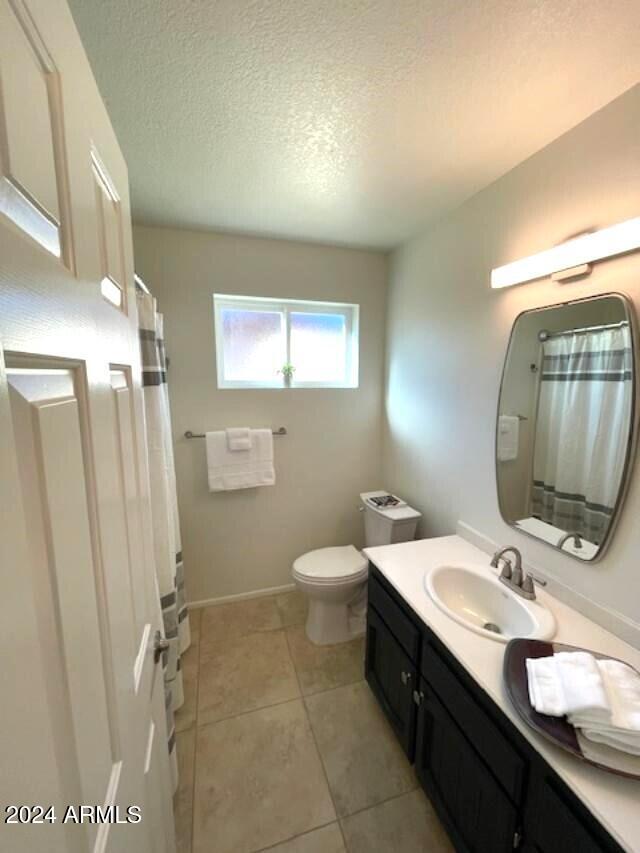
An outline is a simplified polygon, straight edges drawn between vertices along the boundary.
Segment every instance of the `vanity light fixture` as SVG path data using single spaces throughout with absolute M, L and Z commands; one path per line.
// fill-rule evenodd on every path
M 592 233 L 584 234 L 552 248 L 494 269 L 491 274 L 491 288 L 503 288 L 551 275 L 555 280 L 587 274 L 590 270 L 588 265 L 592 262 L 640 249 L 640 216 Z M 570 275 L 561 274 L 566 270 Z

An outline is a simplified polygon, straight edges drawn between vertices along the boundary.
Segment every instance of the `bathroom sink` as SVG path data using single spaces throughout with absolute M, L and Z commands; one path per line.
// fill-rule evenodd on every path
M 445 565 L 426 572 L 424 581 L 427 592 L 436 605 L 451 618 L 468 629 L 491 639 L 505 643 L 514 637 L 537 639 L 552 639 L 556 626 L 554 615 L 545 606 L 536 601 L 529 601 L 520 597 L 502 584 L 489 567 L 470 565 Z

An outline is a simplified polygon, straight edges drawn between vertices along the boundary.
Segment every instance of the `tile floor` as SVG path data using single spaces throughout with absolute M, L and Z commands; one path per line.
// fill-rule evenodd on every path
M 185 703 L 176 717 L 180 785 L 174 801 L 179 853 L 369 853 L 451 853 L 452 848 L 363 677 L 364 640 L 360 639 L 340 646 L 318 647 L 308 641 L 304 631 L 305 601 L 295 592 L 191 611 L 192 645 L 184 657 Z

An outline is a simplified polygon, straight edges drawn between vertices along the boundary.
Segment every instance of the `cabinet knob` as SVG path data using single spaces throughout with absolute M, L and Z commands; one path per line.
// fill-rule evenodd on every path
M 402 671 L 401 674 L 401 678 L 402 682 L 405 686 L 409 684 L 411 680 L 411 673 L 409 672 Z
M 424 693 L 421 691 L 414 690 L 413 693 L 413 699 L 414 703 L 419 707 L 424 699 Z

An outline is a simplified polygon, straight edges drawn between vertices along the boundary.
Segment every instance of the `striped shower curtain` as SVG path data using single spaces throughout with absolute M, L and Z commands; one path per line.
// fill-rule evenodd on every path
M 183 571 L 171 428 L 171 420 L 167 384 L 162 315 L 157 312 L 155 299 L 137 284 L 138 315 L 148 453 L 155 562 L 165 635 L 169 642 L 169 649 L 164 658 L 165 700 L 167 715 L 168 746 L 175 790 L 178 778 L 175 739 L 174 713 L 183 703 L 184 699 L 180 657 L 190 645 L 189 619 L 185 603 Z
M 578 533 L 589 542 L 601 544 L 611 520 L 623 474 L 632 404 L 632 355 L 630 331 L 626 324 L 615 328 L 606 328 L 550 338 L 543 345 L 541 376 L 536 424 L 532 496 L 532 514 L 562 530 Z

